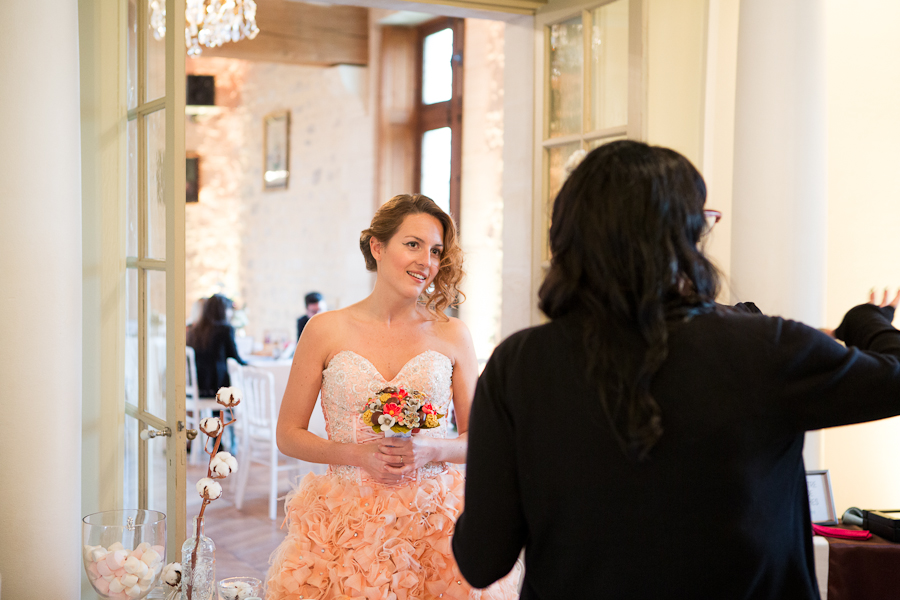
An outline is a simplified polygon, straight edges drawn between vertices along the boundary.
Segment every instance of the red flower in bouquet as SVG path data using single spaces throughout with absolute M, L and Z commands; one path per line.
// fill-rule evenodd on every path
M 416 429 L 428 429 L 440 426 L 439 419 L 446 415 L 440 414 L 428 400 L 426 395 L 416 390 L 408 391 L 402 388 L 387 387 L 381 390 L 373 398 L 369 398 L 365 407 L 361 410 L 363 422 L 378 433 L 383 432 L 406 433 Z
M 394 403 L 390 403 L 383 406 L 383 413 L 389 415 L 393 417 L 398 417 L 401 412 L 401 408 L 398 404 Z
M 435 414 L 436 412 L 431 403 L 426 403 L 428 404 L 424 404 L 421 408 L 422 412 L 426 414 Z

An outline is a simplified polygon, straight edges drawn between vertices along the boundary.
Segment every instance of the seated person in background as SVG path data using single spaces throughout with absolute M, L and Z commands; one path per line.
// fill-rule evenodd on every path
M 305 298 L 306 314 L 300 317 L 297 321 L 297 340 L 300 337 L 304 328 L 311 317 L 328 309 L 321 293 L 314 291 L 307 294 Z
M 193 324 L 187 338 L 187 345 L 194 348 L 196 357 L 197 379 L 200 397 L 213 397 L 220 387 L 231 385 L 226 362 L 227 358 L 233 358 L 243 365 L 248 364 L 239 356 L 236 345 L 234 328 L 227 321 L 227 314 L 232 302 L 221 294 L 215 294 L 204 303 L 200 320 Z

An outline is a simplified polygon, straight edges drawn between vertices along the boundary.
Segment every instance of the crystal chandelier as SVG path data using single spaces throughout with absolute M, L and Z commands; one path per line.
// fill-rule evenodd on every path
M 256 3 L 252 0 L 186 0 L 186 16 L 185 39 L 188 56 L 199 56 L 202 51 L 201 45 L 213 48 L 231 41 L 235 42 L 245 38 L 253 40 L 259 32 L 256 22 Z M 165 0 L 150 0 L 151 15 L 150 24 L 155 40 L 162 40 L 166 34 L 165 18 Z

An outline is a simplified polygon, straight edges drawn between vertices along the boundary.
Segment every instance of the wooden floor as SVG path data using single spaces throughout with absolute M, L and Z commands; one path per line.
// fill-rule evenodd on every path
M 216 543 L 216 579 L 237 576 L 252 576 L 264 581 L 268 565 L 269 556 L 286 535 L 286 529 L 280 529 L 284 518 L 283 499 L 278 502 L 278 518 L 272 522 L 268 515 L 268 484 L 269 470 L 265 467 L 254 463 L 251 468 L 242 510 L 235 509 L 234 502 L 237 481 L 234 475 L 224 481 L 222 497 L 211 503 L 205 511 L 204 533 Z M 305 472 L 294 471 L 280 473 L 278 492 L 281 498 L 291 489 L 291 485 L 298 475 L 303 476 Z M 200 506 L 200 495 L 188 493 L 187 504 L 188 525 L 190 529 L 193 517 L 198 514 Z M 195 482 L 206 475 L 206 465 L 193 466 L 188 464 L 187 482 Z

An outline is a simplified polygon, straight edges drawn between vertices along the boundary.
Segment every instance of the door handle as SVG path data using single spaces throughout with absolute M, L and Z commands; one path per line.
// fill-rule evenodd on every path
M 140 432 L 140 436 L 144 441 L 157 437 L 167 437 L 172 435 L 171 429 L 168 426 L 160 430 L 149 429 L 145 429 Z

